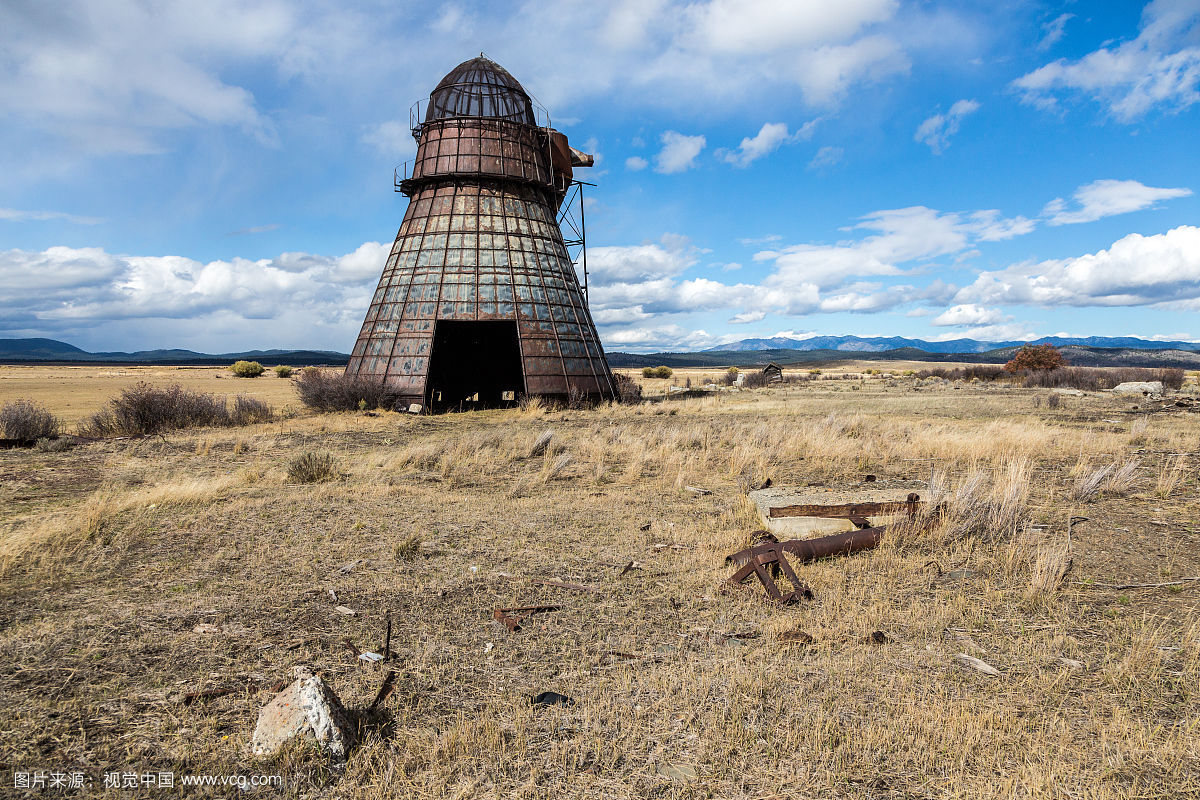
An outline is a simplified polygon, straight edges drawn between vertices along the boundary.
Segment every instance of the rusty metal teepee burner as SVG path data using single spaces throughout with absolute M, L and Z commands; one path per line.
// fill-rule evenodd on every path
M 615 385 L 567 247 L 584 244 L 581 224 L 576 237 L 565 242 L 557 214 L 568 198 L 580 197 L 581 183 L 573 178 L 573 168 L 593 165 L 593 158 L 570 147 L 565 136 L 538 118 L 544 114 L 516 79 L 482 54 L 454 68 L 431 93 L 422 118 L 419 103 L 410 119 L 418 147 L 414 163 L 396 171 L 395 185 L 411 199 L 346 370 L 347 374 L 380 378 L 405 402 L 438 409 L 493 407 L 516 402 L 523 395 L 568 398 L 612 399 Z

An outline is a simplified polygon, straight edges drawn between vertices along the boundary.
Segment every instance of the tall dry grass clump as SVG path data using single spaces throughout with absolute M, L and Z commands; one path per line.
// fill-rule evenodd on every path
M 1028 516 L 1029 478 L 1029 462 L 1023 458 L 1015 458 L 993 470 L 973 470 L 966 475 L 956 488 L 948 492 L 935 486 L 934 502 L 945 502 L 946 523 L 945 530 L 947 538 L 958 539 L 973 537 L 992 542 L 1011 536 L 1026 522 Z M 940 482 L 944 487 L 944 479 L 935 479 L 935 484 Z
M 298 456 L 289 463 L 287 471 L 287 480 L 292 483 L 307 484 L 331 481 L 341 477 L 336 460 L 331 453 L 320 451 L 309 451 Z
M 15 440 L 23 442 L 34 442 L 40 439 L 56 436 L 61 428 L 60 420 L 43 406 L 27 399 L 18 399 L 6 403 L 0 410 L 0 438 Z

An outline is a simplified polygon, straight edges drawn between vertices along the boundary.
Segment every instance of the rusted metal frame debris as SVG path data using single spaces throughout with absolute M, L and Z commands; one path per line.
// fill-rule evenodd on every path
M 534 613 L 556 611 L 561 607 L 557 605 L 536 605 L 523 607 L 501 608 L 495 609 L 493 613 L 494 618 L 502 623 L 512 632 L 518 631 L 523 620 Z
M 826 504 L 804 504 L 773 507 L 769 509 L 769 518 L 792 517 L 843 518 L 850 519 L 904 513 L 914 517 L 925 505 L 916 493 L 911 493 L 906 501 L 852 503 L 830 505 Z
M 741 565 L 728 580 L 727 584 L 740 585 L 753 574 L 759 578 L 770 600 L 783 605 L 793 604 L 802 599 L 814 599 L 814 592 L 800 580 L 787 557 L 788 553 L 802 563 L 828 557 L 847 554 L 877 547 L 888 530 L 888 526 L 861 529 L 837 535 L 808 540 L 773 541 L 774 537 L 765 532 L 756 532 L 753 537 L 762 543 L 730 555 L 725 561 Z M 782 592 L 776 581 L 781 572 L 792 585 L 791 591 Z

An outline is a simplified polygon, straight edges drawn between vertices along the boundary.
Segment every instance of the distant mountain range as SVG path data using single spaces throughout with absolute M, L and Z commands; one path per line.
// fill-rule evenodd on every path
M 254 360 L 294 366 L 316 364 L 338 365 L 348 363 L 348 354 L 331 351 L 269 349 L 220 354 L 208 354 L 182 349 L 165 349 L 130 352 L 89 352 L 64 342 L 42 338 L 0 339 L 0 362 L 134 363 L 173 365 L 220 365 L 239 360 Z
M 779 338 L 749 339 L 698 352 L 636 354 L 608 352 L 608 360 L 613 367 L 636 367 L 665 365 L 675 367 L 762 366 L 773 361 L 782 365 L 855 359 L 859 360 L 1005 363 L 1024 342 L 985 342 L 969 339 L 936 342 L 898 337 L 821 336 L 804 339 Z M 315 364 L 346 365 L 349 355 L 333 351 L 269 349 L 211 355 L 183 349 L 164 349 L 130 352 L 89 352 L 60 341 L 42 338 L 0 339 L 0 363 L 89 363 L 191 365 L 226 365 L 242 359 L 297 366 Z M 1033 343 L 1051 343 L 1058 347 L 1071 364 L 1082 366 L 1140 366 L 1200 369 L 1200 342 L 1159 342 L 1130 337 L 1046 337 Z
M 1134 337 L 1044 337 L 1030 342 L 1016 341 L 989 342 L 970 339 L 957 339 L 941 341 L 932 341 L 899 337 L 862 337 L 850 336 L 818 336 L 801 339 L 779 337 L 763 339 L 747 339 L 710 348 L 702 352 L 735 352 L 769 350 L 795 350 L 800 351 L 827 350 L 851 352 L 882 352 L 904 348 L 911 348 L 930 353 L 980 353 L 1027 344 L 1051 344 L 1057 347 L 1074 346 L 1111 349 L 1200 351 L 1200 342 L 1164 341 L 1146 340 Z

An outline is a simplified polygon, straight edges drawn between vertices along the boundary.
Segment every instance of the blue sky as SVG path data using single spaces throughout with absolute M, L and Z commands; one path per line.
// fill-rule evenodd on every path
M 129 0 L 9 0 L 0 14 L 0 337 L 49 336 L 93 350 L 186 347 L 210 352 L 272 347 L 350 350 L 407 201 L 391 188 L 391 169 L 414 154 L 408 111 L 452 66 L 482 51 L 510 69 L 576 146 L 597 154 L 587 209 L 592 310 L 608 350 L 694 349 L 755 336 L 840 334 L 1017 339 L 1056 334 L 1200 339 L 1200 5 L 1193 0 L 1140 3 L 955 3 L 842 0 L 838 4 L 752 0 L 485 3 L 283 2 L 142 3 Z

